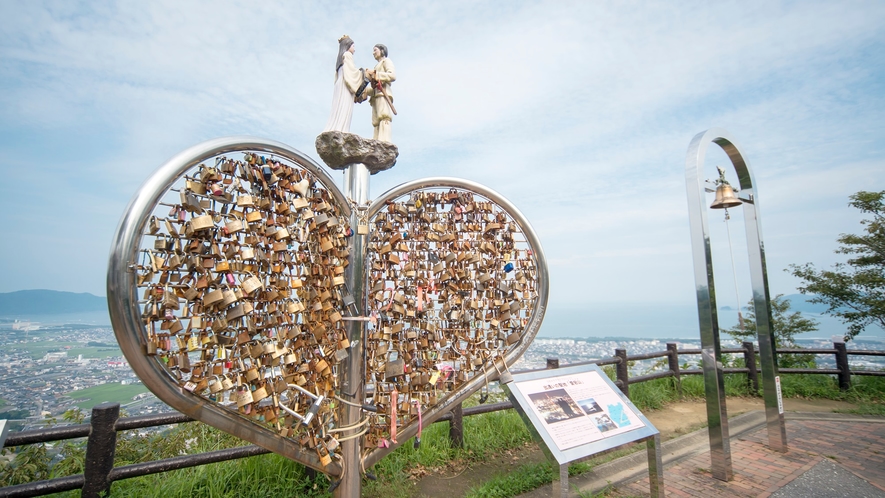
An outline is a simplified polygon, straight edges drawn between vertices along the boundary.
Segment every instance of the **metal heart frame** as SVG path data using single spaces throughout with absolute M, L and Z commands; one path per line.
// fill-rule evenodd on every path
M 470 202 L 481 202 L 490 204 L 490 213 L 506 213 L 501 229 L 512 226 L 511 234 L 521 234 L 525 239 L 520 241 L 528 250 L 526 256 L 531 259 L 535 270 L 532 306 L 528 313 L 527 323 L 516 326 L 521 330 L 519 340 L 508 347 L 499 341 L 501 348 L 495 351 L 501 356 L 492 356 L 483 360 L 481 374 L 478 366 L 467 380 L 445 395 L 422 416 L 423 425 L 428 425 L 474 393 L 489 382 L 498 378 L 499 372 L 493 363 L 502 357 L 507 368 L 519 359 L 526 351 L 539 329 L 545 313 L 549 291 L 549 275 L 545 256 L 537 235 L 526 218 L 512 203 L 495 191 L 478 183 L 456 178 L 434 177 L 407 182 L 391 189 L 372 202 L 366 214 L 370 225 L 383 223 L 379 218 L 383 210 L 398 206 L 397 200 L 406 197 L 413 201 L 422 198 L 422 194 L 433 192 L 448 195 L 469 194 Z M 398 431 L 399 442 L 373 448 L 363 454 L 363 466 L 368 468 L 419 432 L 420 425 L 414 417 Z M 404 215 L 410 228 L 414 228 L 421 206 Z M 369 251 L 369 259 L 378 259 L 376 248 Z M 484 222 L 479 229 L 481 233 L 490 226 Z M 367 368 L 367 383 L 371 380 L 372 371 Z M 484 199 L 473 199 L 474 194 Z M 479 246 L 473 251 L 479 254 Z
M 162 165 L 136 193 L 122 218 L 111 249 L 107 281 L 110 316 L 118 341 L 132 368 L 155 395 L 181 413 L 335 477 L 342 474 L 342 465 L 320 448 L 339 443 L 324 430 L 332 410 L 348 409 L 332 401 L 331 394 L 348 386 L 335 376 L 356 366 L 350 358 L 365 360 L 365 334 L 350 334 L 342 329 L 342 316 L 367 307 L 364 285 L 353 283 L 354 300 L 348 305 L 346 278 L 364 263 L 347 266 L 363 253 L 360 236 L 345 239 L 346 219 L 375 219 L 385 206 L 397 206 L 399 197 L 420 197 L 448 190 L 447 195 L 463 196 L 462 202 L 446 198 L 451 210 L 457 205 L 495 216 L 481 221 L 468 212 L 464 216 L 478 222 L 470 229 L 486 255 L 514 245 L 513 235 L 522 235 L 524 260 L 516 250 L 514 262 L 530 261 L 524 274 L 531 276 L 525 293 L 516 282 L 489 290 L 477 285 L 487 298 L 493 293 L 511 303 L 516 318 L 501 318 L 511 336 L 494 335 L 481 325 L 471 330 L 478 337 L 484 329 L 483 350 L 469 366 L 462 382 L 452 383 L 438 402 L 427 403 L 426 426 L 498 376 L 498 361 L 504 370 L 522 356 L 537 333 L 546 309 L 549 287 L 546 259 L 536 234 L 521 212 L 497 192 L 474 182 L 452 178 L 430 178 L 406 183 L 390 190 L 366 208 L 355 210 L 325 171 L 310 158 L 280 142 L 248 137 L 229 137 L 208 141 L 183 151 Z M 256 270 L 256 282 L 276 282 L 278 271 L 291 278 L 294 265 L 300 280 L 307 265 L 319 270 L 319 289 L 309 283 L 282 290 L 302 300 L 310 293 L 310 302 L 323 307 L 312 310 L 268 311 L 280 301 L 262 287 L 234 281 L 233 274 Z M 297 425 L 295 413 L 310 393 L 293 385 L 295 363 L 305 368 L 312 357 L 307 389 L 328 394 L 319 410 L 324 422 L 318 430 L 318 423 Z M 238 301 L 255 305 L 262 316 L 285 315 L 288 333 L 284 335 L 271 323 L 263 322 L 257 332 L 239 322 L 242 310 L 227 324 Z M 243 242 L 271 255 L 260 263 L 250 264 L 247 256 L 227 256 L 227 242 L 240 249 L 240 234 L 231 239 L 227 229 L 258 234 L 261 242 Z M 319 246 L 317 232 L 329 239 L 333 216 L 341 220 L 334 230 L 337 247 L 350 240 L 345 250 L 322 248 L 322 263 L 315 263 L 311 247 Z M 287 232 L 280 241 L 270 219 L 275 215 L 285 228 L 311 226 L 297 248 Z M 245 198 L 253 200 L 235 172 L 267 203 L 261 207 L 227 208 Z M 395 443 L 385 448 L 372 448 L 363 453 L 363 465 L 370 466 L 399 445 Z M 296 207 L 294 192 L 306 199 L 303 189 L 308 189 L 324 220 L 312 219 L 314 205 Z M 420 430 L 420 424 L 406 415 L 399 439 L 406 441 Z M 464 239 L 460 247 L 450 246 L 458 262 L 475 252 Z M 193 274 L 211 276 L 210 287 L 193 293 Z M 309 265 L 304 258 L 282 270 L 272 262 L 305 255 L 310 252 Z M 161 206 L 173 206 L 163 233 L 159 223 Z M 168 328 L 158 357 L 155 325 Z M 155 248 L 169 259 L 156 259 L 144 243 L 154 236 Z M 214 305 L 206 292 L 223 293 L 231 298 Z M 185 331 L 176 313 L 181 299 L 186 300 L 180 318 L 189 322 Z M 237 380 L 237 388 L 223 387 L 218 376 Z M 138 289 L 145 289 L 146 313 L 140 311 Z M 180 285 L 182 260 L 186 259 L 187 285 Z M 315 290 L 331 290 L 334 297 L 315 298 Z M 222 223 L 236 210 L 240 224 Z M 322 324 L 334 313 L 333 326 L 328 334 Z M 201 163 L 218 157 L 218 171 Z M 499 274 L 511 272 L 499 261 L 494 262 Z M 242 362 L 252 360 L 255 372 L 247 372 Z M 243 214 L 250 210 L 263 214 L 250 220 Z M 227 394 L 238 402 L 224 405 Z M 196 250 L 212 246 L 212 255 Z M 213 200 L 227 206 L 216 211 Z M 199 376 L 191 365 L 191 360 L 199 364 Z M 228 154 L 241 155 L 242 160 L 228 159 Z M 169 200 L 175 190 L 181 202 Z M 454 236 L 457 241 L 465 230 L 461 227 Z M 234 357 L 240 360 L 240 367 L 230 365 Z M 368 416 L 378 427 L 378 414 Z M 180 244 L 182 238 L 191 245 L 185 250 Z M 231 266 L 230 270 L 218 268 L 220 263 Z M 139 266 L 139 255 L 149 263 Z M 340 429 L 351 433 L 359 426 Z M 366 261 L 378 256 L 371 250 Z M 240 393 L 249 399 L 241 404 Z
M 148 345 L 146 323 L 139 307 L 138 283 L 139 254 L 142 249 L 152 215 L 176 183 L 182 183 L 186 175 L 205 161 L 225 154 L 244 153 L 267 153 L 289 162 L 309 172 L 332 197 L 343 218 L 350 218 L 351 207 L 328 174 L 317 163 L 298 151 L 279 142 L 249 137 L 236 136 L 211 140 L 186 149 L 166 162 L 144 183 L 127 207 L 114 238 L 110 254 L 107 281 L 108 302 L 112 324 L 122 351 L 133 369 L 151 391 L 173 408 L 193 418 L 291 459 L 332 475 L 339 475 L 342 467 L 336 462 L 322 462 L 316 452 L 306 448 L 301 444 L 214 402 L 186 390 L 160 361 L 146 353 Z M 179 351 L 188 352 L 179 345 Z

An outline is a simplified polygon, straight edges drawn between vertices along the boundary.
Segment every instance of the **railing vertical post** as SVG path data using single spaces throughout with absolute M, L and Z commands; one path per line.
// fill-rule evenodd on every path
M 682 388 L 679 362 L 678 355 L 678 347 L 676 343 L 667 343 L 668 361 L 668 367 L 671 372 L 673 372 L 679 397 L 682 398 L 683 394 Z
M 84 483 L 81 496 L 85 498 L 96 498 L 102 495 L 109 495 L 111 486 L 110 473 L 113 468 L 116 442 L 116 435 L 115 424 L 119 417 L 120 404 L 106 402 L 93 407 L 91 418 L 91 429 L 88 438 L 85 458 Z
M 620 360 L 616 367 L 616 375 L 618 386 L 624 394 L 629 397 L 629 386 L 628 381 L 629 373 L 626 349 L 615 349 L 615 356 Z
M 742 345 L 745 363 L 748 369 L 747 379 L 748 381 L 748 386 L 755 395 L 759 390 L 759 382 L 756 361 L 755 347 L 753 343 L 745 341 Z
M 452 418 L 449 422 L 449 436 L 452 447 L 463 447 L 464 443 L 463 438 L 463 407 L 461 403 L 458 403 L 452 410 Z
M 850 389 L 851 385 L 850 371 L 849 366 L 846 346 L 844 342 L 834 342 L 834 348 L 836 351 L 835 355 L 836 359 L 836 365 L 840 372 L 838 376 L 840 389 L 844 391 Z

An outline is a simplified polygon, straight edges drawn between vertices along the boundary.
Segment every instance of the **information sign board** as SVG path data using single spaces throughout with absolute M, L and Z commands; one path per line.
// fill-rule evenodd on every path
M 515 374 L 512 381 L 504 384 L 505 391 L 535 437 L 549 456 L 556 460 L 560 468 L 559 479 L 554 481 L 554 496 L 567 496 L 568 464 L 632 442 L 646 441 L 648 448 L 651 496 L 663 496 L 663 478 L 661 461 L 659 432 L 596 364 L 578 366 Z

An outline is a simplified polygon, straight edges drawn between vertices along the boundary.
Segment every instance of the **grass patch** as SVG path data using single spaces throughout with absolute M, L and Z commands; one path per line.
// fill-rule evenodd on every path
M 407 497 L 412 495 L 414 485 L 410 470 L 425 467 L 441 467 L 453 462 L 480 462 L 499 452 L 512 448 L 520 447 L 531 440 L 530 433 L 515 410 L 508 410 L 464 418 L 465 448 L 452 448 L 448 435 L 448 424 L 442 423 L 434 424 L 424 429 L 420 448 L 415 449 L 410 441 L 377 463 L 371 470 L 378 477 L 378 481 L 367 481 L 363 488 L 363 497 Z
M 851 388 L 845 392 L 839 389 L 837 380 L 833 377 L 825 375 L 807 375 L 803 374 L 793 375 L 781 375 L 782 383 L 782 390 L 784 397 L 798 397 L 808 399 L 828 399 L 848 402 L 858 405 L 858 409 L 846 410 L 851 413 L 874 415 L 885 415 L 885 378 L 870 376 L 853 376 L 851 382 Z
M 466 457 L 466 451 L 458 448 L 453 448 L 448 437 L 448 424 L 440 423 L 431 425 L 423 430 L 420 447 L 416 449 L 410 441 L 404 444 L 368 470 L 378 477 L 376 481 L 364 481 L 363 496 L 370 497 L 405 497 L 410 496 L 414 485 L 409 471 L 414 468 L 442 466 L 454 460 Z
M 123 497 L 136 496 L 149 497 L 210 498 L 232 498 L 248 496 L 277 497 L 322 497 L 331 496 L 327 491 L 330 481 L 324 476 L 320 475 L 316 481 L 310 480 L 306 474 L 304 467 L 278 455 L 271 454 L 239 460 L 212 464 L 160 474 L 115 482 L 112 487 L 111 497 Z
M 545 485 L 550 486 L 554 478 L 558 478 L 558 473 L 548 461 L 541 463 L 534 463 L 521 465 L 515 469 L 504 474 L 495 475 L 491 479 L 480 485 L 472 488 L 465 494 L 465 498 L 502 498 L 516 496 Z M 584 462 L 569 465 L 569 476 L 576 476 L 591 470 L 591 465 Z
M 148 392 L 148 389 L 142 384 L 136 384 L 124 385 L 117 383 L 109 383 L 67 393 L 67 395 L 76 400 L 80 400 L 74 404 L 85 411 L 91 410 L 94 406 L 103 402 L 117 402 L 124 405 L 132 401 L 133 397 L 139 394 Z

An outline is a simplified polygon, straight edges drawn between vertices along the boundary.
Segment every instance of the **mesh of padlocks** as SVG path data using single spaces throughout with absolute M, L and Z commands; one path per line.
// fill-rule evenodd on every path
M 154 355 L 184 390 L 226 407 L 258 423 L 268 425 L 286 437 L 295 436 L 327 458 L 328 450 L 316 429 L 334 423 L 335 365 L 347 356 L 348 343 L 341 318 L 352 298 L 345 287 L 348 223 L 328 191 L 305 168 L 246 152 L 238 158 L 218 157 L 212 165 L 202 164 L 170 192 L 173 202 L 162 202 L 147 224 L 142 259 L 138 269 L 138 285 L 142 292 L 147 355 Z M 308 416 L 318 422 L 304 424 Z
M 137 239 L 138 261 L 134 268 L 144 351 L 187 396 L 195 396 L 239 419 L 275 432 L 307 451 L 315 452 L 321 465 L 330 464 L 344 439 L 360 438 L 366 452 L 395 443 L 397 430 L 422 424 L 422 416 L 473 379 L 507 369 L 505 355 L 521 341 L 539 300 L 537 260 L 520 224 L 495 201 L 462 186 L 424 186 L 360 209 L 356 231 L 349 226 L 350 210 L 327 178 L 294 161 L 239 150 L 205 161 L 178 175 L 154 205 Z M 339 373 L 352 352 L 344 324 L 349 318 L 367 320 L 364 340 L 365 401 L 340 392 Z M 358 308 L 345 279 L 351 236 L 369 234 L 365 280 L 368 317 L 356 317 Z M 338 418 L 343 396 L 351 402 L 371 406 L 356 425 L 341 427 Z
M 494 202 L 470 191 L 457 188 L 428 188 L 414 191 L 390 201 L 370 220 L 372 228 L 367 265 L 368 308 L 375 319 L 367 335 L 367 382 L 378 410 L 367 436 L 367 446 L 385 445 L 386 439 L 395 436 L 395 425 L 408 422 L 420 423 L 420 412 L 477 375 L 489 374 L 488 369 L 505 369 L 504 353 L 520 340 L 537 299 L 536 270 L 532 252 L 518 224 Z

